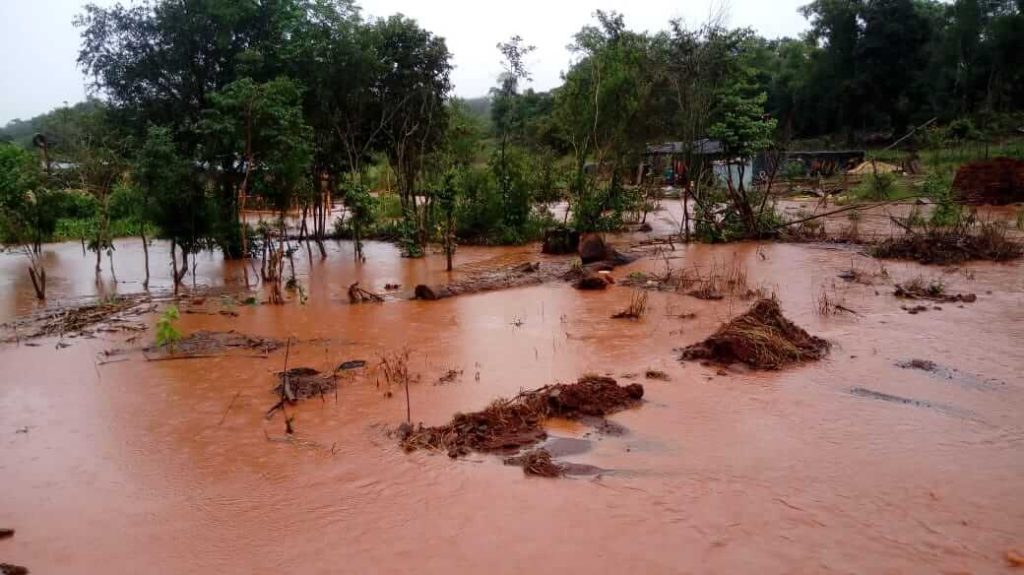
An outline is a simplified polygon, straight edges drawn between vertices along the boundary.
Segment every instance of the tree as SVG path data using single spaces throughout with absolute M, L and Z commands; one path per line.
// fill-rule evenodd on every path
M 381 149 L 386 155 L 397 177 L 397 187 L 402 206 L 406 256 L 420 256 L 425 239 L 429 206 L 418 204 L 417 188 L 426 157 L 444 136 L 448 120 L 447 107 L 443 104 L 450 90 L 451 56 L 443 39 L 419 27 L 414 20 L 398 15 L 371 23 L 368 30 L 374 55 L 379 64 L 379 72 L 373 80 L 371 91 L 382 111 L 380 116 L 386 119 L 382 130 Z
M 506 42 L 497 44 L 497 48 L 503 55 L 503 72 L 499 79 L 500 83 L 499 87 L 492 89 L 492 120 L 498 139 L 498 147 L 493 163 L 495 174 L 503 201 L 505 226 L 512 229 L 519 229 L 526 223 L 530 209 L 530 190 L 516 184 L 509 157 L 509 150 L 513 137 L 521 134 L 524 126 L 523 110 L 519 96 L 519 84 L 523 81 L 529 81 L 530 77 L 524 59 L 535 50 L 534 46 L 524 45 L 522 37 L 516 35 Z
M 287 78 L 280 78 L 260 84 L 249 78 L 243 78 L 210 95 L 211 107 L 205 111 L 199 128 L 207 138 L 206 155 L 212 165 L 234 166 L 243 173 L 241 179 L 228 185 L 235 186 L 237 212 L 235 219 L 240 222 L 248 195 L 254 191 L 279 213 L 279 249 L 275 251 L 268 237 L 263 244 L 271 250 L 269 274 L 265 267 L 264 277 L 272 281 L 275 295 L 271 299 L 276 303 L 284 303 L 279 288 L 284 249 L 284 214 L 293 204 L 307 182 L 307 170 L 311 161 L 311 131 L 304 121 L 301 106 L 301 90 L 297 83 Z M 247 232 L 244 224 L 240 223 L 239 228 L 243 250 L 247 251 Z M 231 174 L 220 174 L 227 178 Z
M 211 208 L 205 193 L 202 180 L 195 167 L 179 153 L 170 128 L 151 126 L 135 159 L 134 174 L 137 185 L 147 198 L 146 205 L 147 219 L 156 224 L 161 236 L 171 241 L 171 256 L 173 267 L 173 284 L 176 292 L 188 269 L 188 255 L 199 253 L 210 230 Z M 180 247 L 182 264 L 179 271 L 175 252 Z
M 57 221 L 58 199 L 43 184 L 44 179 L 38 163 L 32 154 L 9 144 L 0 144 L 0 243 L 19 246 L 29 261 L 28 270 L 37 299 L 44 300 L 46 291 L 46 272 L 41 258 L 43 241 L 52 236 Z
M 651 40 L 648 36 L 627 31 L 621 14 L 597 11 L 598 26 L 586 26 L 576 35 L 572 50 L 580 57 L 566 74 L 564 84 L 558 91 L 555 104 L 555 114 L 563 135 L 573 150 L 575 169 L 569 184 L 575 225 L 582 231 L 598 229 L 603 212 L 621 200 L 620 172 L 639 155 L 651 134 L 655 119 L 649 108 L 654 92 Z M 611 184 L 602 190 L 595 185 L 595 178 L 611 167 Z M 585 163 L 592 157 L 595 169 L 587 172 Z

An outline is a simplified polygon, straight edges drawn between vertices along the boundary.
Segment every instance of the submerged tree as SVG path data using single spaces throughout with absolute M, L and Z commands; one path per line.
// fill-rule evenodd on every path
M 42 260 L 42 243 L 52 235 L 56 225 L 58 209 L 58 200 L 53 192 L 45 188 L 43 175 L 39 164 L 33 154 L 9 144 L 0 144 L 0 243 L 18 246 L 29 261 L 28 271 L 37 298 L 43 300 L 46 296 L 46 273 Z
M 181 156 L 177 149 L 170 128 L 151 126 L 135 160 L 134 170 L 135 180 L 143 195 L 147 197 L 145 207 L 148 219 L 156 225 L 160 235 L 171 241 L 172 280 L 176 292 L 188 269 L 188 256 L 199 252 L 210 233 L 211 207 L 205 192 L 202 179 L 195 166 Z M 181 252 L 181 266 L 179 270 L 176 252 L 179 248 Z

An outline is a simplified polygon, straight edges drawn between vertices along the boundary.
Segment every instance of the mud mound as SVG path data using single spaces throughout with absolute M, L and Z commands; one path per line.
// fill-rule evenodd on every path
M 782 315 L 778 302 L 772 299 L 761 299 L 746 312 L 723 325 L 711 336 L 702 342 L 689 346 L 682 351 L 681 360 L 706 360 L 723 364 L 740 362 L 756 369 L 778 369 L 792 363 L 823 358 L 830 346 L 825 340 L 811 335 L 791 322 Z
M 157 353 L 179 357 L 216 355 L 221 354 L 233 349 L 255 350 L 266 354 L 278 349 L 283 345 L 280 341 L 273 339 L 246 335 L 235 331 L 219 332 L 200 330 L 189 335 L 176 342 L 172 349 L 167 345 L 159 346 L 155 345 L 145 348 L 144 352 L 151 354 Z
M 505 458 L 503 461 L 505 465 L 512 465 L 522 467 L 525 474 L 543 477 L 561 477 L 564 473 L 562 466 L 554 462 L 551 453 L 544 449 L 535 449 L 516 456 Z
M 958 170 L 953 183 L 954 197 L 961 202 L 971 204 L 988 204 L 1001 205 L 1024 201 L 1024 161 L 1004 157 L 986 161 L 973 162 L 963 166 Z
M 299 399 L 307 399 L 315 397 L 320 397 L 337 389 L 337 378 L 332 374 L 324 374 L 314 369 L 306 367 L 299 367 L 276 373 L 280 383 L 273 390 L 274 394 L 292 401 Z
M 633 406 L 643 397 L 644 389 L 639 383 L 620 387 L 612 377 L 584 376 L 574 384 L 558 384 L 520 393 L 514 398 L 497 400 L 482 411 L 465 414 L 457 413 L 447 425 L 406 430 L 402 435 L 401 444 L 405 450 L 428 449 L 447 451 L 450 457 L 457 457 L 472 451 L 488 452 L 513 451 L 533 444 L 547 437 L 542 425 L 548 417 L 575 418 L 585 416 L 602 416 Z

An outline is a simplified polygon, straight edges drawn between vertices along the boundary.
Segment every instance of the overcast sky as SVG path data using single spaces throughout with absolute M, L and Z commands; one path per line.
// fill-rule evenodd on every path
M 630 29 L 654 31 L 664 29 L 671 18 L 680 18 L 693 25 L 704 21 L 711 11 L 711 0 L 513 0 L 499 3 L 492 0 L 364 0 L 360 2 L 365 16 L 384 16 L 399 12 L 418 20 L 422 26 L 445 38 L 454 58 L 453 80 L 457 96 L 472 97 L 486 94 L 500 70 L 500 58 L 495 45 L 517 33 L 537 48 L 529 60 L 534 89 L 545 90 L 556 86 L 571 57 L 566 48 L 575 32 L 591 21 L 595 8 L 622 12 Z M 85 82 L 76 62 L 80 34 L 71 22 L 84 0 L 0 0 L 0 126 L 13 118 L 27 119 L 67 102 L 74 103 L 86 97 Z M 726 5 L 729 26 L 750 26 L 766 37 L 794 36 L 807 27 L 796 9 L 810 0 L 730 0 Z M 113 5 L 116 0 L 91 0 L 100 5 Z

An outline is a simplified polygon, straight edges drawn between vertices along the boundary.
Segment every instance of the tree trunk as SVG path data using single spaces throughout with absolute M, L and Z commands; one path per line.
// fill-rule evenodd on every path
M 145 232 L 145 224 L 142 224 L 141 232 L 140 233 L 144 254 L 144 258 L 145 278 L 143 284 L 143 289 L 148 291 L 150 279 L 148 244 Z
M 41 301 L 45 300 L 46 280 L 46 276 L 45 269 L 39 268 L 38 273 L 36 268 L 37 266 L 36 262 L 31 262 L 28 269 L 29 273 L 37 299 Z

